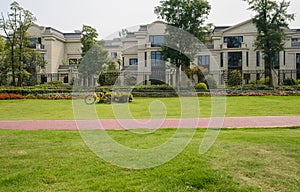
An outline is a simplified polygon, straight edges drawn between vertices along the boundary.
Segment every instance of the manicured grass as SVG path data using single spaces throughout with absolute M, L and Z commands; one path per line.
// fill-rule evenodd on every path
M 69 120 L 74 118 L 71 100 L 0 100 L 0 120 L 63 120 L 61 119 Z M 300 103 L 300 97 L 294 96 L 281 97 L 279 96 L 269 96 L 257 97 L 253 96 L 249 97 L 243 96 L 245 97 L 226 97 L 226 116 L 230 117 L 249 116 L 273 116 L 296 115 L 300 115 Z M 140 98 L 136 97 L 134 102 L 129 104 L 131 112 L 135 118 L 149 118 L 150 116 L 149 107 L 151 103 L 159 101 L 164 104 L 167 110 L 167 118 L 176 118 L 181 117 L 181 107 L 178 98 Z M 112 106 L 108 104 L 95 104 L 96 111 L 100 119 L 114 119 L 115 117 Z M 211 113 L 211 98 L 207 97 L 199 97 L 200 113 L 197 117 L 209 117 Z M 153 114 L 161 118 L 160 114 Z M 86 104 L 82 103 L 83 107 Z
M 174 159 L 160 166 L 150 169 L 136 170 L 120 168 L 100 159 L 86 147 L 78 132 L 74 131 L 30 131 L 0 130 L 0 191 L 125 191 L 248 191 L 300 191 L 300 129 L 242 129 L 240 130 L 222 130 L 217 140 L 211 149 L 203 155 L 199 155 L 199 146 L 204 135 L 204 130 L 198 130 L 188 147 Z M 175 130 L 162 129 L 150 134 L 134 134 L 128 131 L 108 131 L 111 136 L 120 143 L 138 149 L 142 149 L 159 145 L 172 136 Z M 184 134 L 180 137 L 184 139 Z

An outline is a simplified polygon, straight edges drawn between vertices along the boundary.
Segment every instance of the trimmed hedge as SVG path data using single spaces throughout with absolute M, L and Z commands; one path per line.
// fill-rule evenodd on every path
M 67 85 L 55 84 L 54 85 L 48 84 L 44 84 L 46 85 L 41 85 L 25 87 L 0 87 L 0 94 L 2 95 L 0 99 L 21 99 L 25 98 L 32 99 L 72 99 L 72 86 Z M 205 90 L 196 89 L 197 95 L 200 96 L 209 96 L 214 95 L 225 96 L 254 96 L 277 95 L 284 96 L 293 95 L 300 96 L 300 85 L 286 86 L 280 86 L 275 90 L 271 89 L 265 85 L 249 84 L 250 85 L 245 85 L 227 88 L 226 91 L 221 89 Z M 139 85 L 141 86 L 129 87 L 115 87 L 111 86 L 93 87 L 82 87 L 82 93 L 94 91 L 98 92 L 103 91 L 109 91 L 113 89 L 123 91 L 131 91 L 134 97 L 178 97 L 177 91 L 172 87 L 168 85 Z M 185 89 L 180 89 L 180 95 L 195 96 L 195 93 L 190 93 L 190 87 Z

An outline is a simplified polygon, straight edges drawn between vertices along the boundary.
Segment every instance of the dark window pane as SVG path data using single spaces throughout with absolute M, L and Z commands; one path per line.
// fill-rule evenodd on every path
M 160 47 L 164 44 L 165 40 L 165 37 L 162 35 L 151 35 L 153 36 L 149 36 L 149 40 L 151 43 L 151 47 Z
M 129 58 L 129 65 L 137 65 L 138 61 L 139 60 L 135 58 L 131 58 L 130 60 Z
M 240 48 L 241 46 L 242 41 L 243 43 L 243 37 L 241 36 L 230 36 L 228 37 L 224 37 L 224 43 L 227 43 L 227 48 Z
M 231 68 L 241 68 L 242 66 L 242 52 L 229 52 L 228 55 L 228 67 Z
M 162 56 L 160 51 L 152 51 L 151 54 L 151 66 L 158 67 L 163 67 L 165 63 Z

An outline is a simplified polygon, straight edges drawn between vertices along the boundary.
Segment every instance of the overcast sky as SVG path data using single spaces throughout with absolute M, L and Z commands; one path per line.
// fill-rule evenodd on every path
M 63 32 L 72 32 L 77 29 L 80 30 L 83 24 L 89 25 L 97 29 L 99 35 L 99 39 L 106 39 L 116 32 L 120 31 L 121 29 L 144 24 L 148 24 L 158 19 L 153 10 L 155 6 L 159 5 L 160 0 L 77 0 L 17 0 L 22 7 L 31 11 L 37 19 L 37 24 L 52 27 Z M 221 25 L 224 26 L 233 25 L 251 18 L 251 13 L 248 9 L 247 11 L 248 5 L 241 0 L 208 0 L 212 7 L 208 22 L 212 23 L 217 26 Z M 290 24 L 290 28 L 300 28 L 300 0 L 290 0 L 291 4 L 289 11 L 296 14 L 296 20 Z M 0 0 L 0 11 L 6 14 L 8 11 L 12 0 Z

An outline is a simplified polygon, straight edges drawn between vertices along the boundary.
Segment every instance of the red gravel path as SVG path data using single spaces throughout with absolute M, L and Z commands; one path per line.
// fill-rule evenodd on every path
M 218 128 L 220 127 L 225 128 L 256 128 L 289 127 L 300 126 L 300 116 L 269 116 L 265 117 L 227 117 L 223 119 L 221 118 L 212 119 L 208 118 L 190 119 L 170 119 L 160 120 L 158 119 L 149 121 L 147 120 L 77 120 L 79 121 L 71 120 L 28 120 L 6 121 L 0 121 L 0 129 L 11 129 L 34 130 L 57 130 L 98 129 L 117 130 L 128 129 L 145 128 L 149 129 L 168 128 L 209 128 L 207 127 Z

